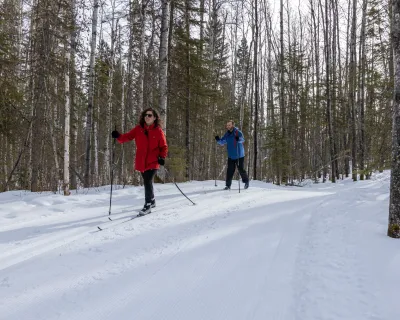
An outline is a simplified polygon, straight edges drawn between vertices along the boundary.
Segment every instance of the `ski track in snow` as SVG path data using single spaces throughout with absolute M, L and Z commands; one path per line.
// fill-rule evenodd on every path
M 107 193 L 81 195 L 70 200 L 52 195 L 44 195 L 36 199 L 32 194 L 19 201 L 5 201 L 0 197 L 0 207 L 9 211 L 1 218 L 15 221 L 0 228 L 0 318 L 9 320 L 88 319 L 192 319 L 260 319 L 311 320 L 315 319 L 388 320 L 400 312 L 400 307 L 395 302 L 395 290 L 400 284 L 400 279 L 393 279 L 400 266 L 400 254 L 394 254 L 397 244 L 384 236 L 386 211 L 381 209 L 388 202 L 385 175 L 380 175 L 375 180 L 356 184 L 344 183 L 320 185 L 302 188 L 283 188 L 253 181 L 249 190 L 220 191 L 206 182 L 182 183 L 182 187 L 197 204 L 193 206 L 170 185 L 156 186 L 157 208 L 149 215 L 121 224 L 110 222 L 108 229 L 95 233 L 97 226 L 107 219 L 106 214 L 101 217 L 98 210 L 108 213 Z M 142 202 L 141 188 L 129 188 L 116 191 L 114 210 L 121 213 L 113 216 L 120 220 Z M 17 209 L 23 202 L 36 210 L 45 212 L 45 219 L 39 212 L 32 217 L 18 216 Z M 392 253 L 381 249 L 389 245 L 394 249 Z M 64 202 L 64 212 L 60 217 L 61 206 Z M 391 299 L 385 291 L 393 293 Z M 86 209 L 79 209 L 83 202 Z
M 359 188 L 361 192 L 354 192 L 358 188 L 346 189 L 324 202 L 322 210 L 310 220 L 308 231 L 300 244 L 300 249 L 296 264 L 297 266 L 294 285 L 296 294 L 295 313 L 296 317 L 291 317 L 286 319 L 318 319 L 375 320 L 392 319 L 394 314 L 400 315 L 400 307 L 394 303 L 393 299 L 381 299 L 388 296 L 383 290 L 390 290 L 389 282 L 395 279 L 384 279 L 385 262 L 390 256 L 387 251 L 378 252 L 389 244 L 394 244 L 391 239 L 385 238 L 386 224 L 378 225 L 374 222 L 365 221 L 365 216 L 368 211 L 375 213 L 384 213 L 386 217 L 382 216 L 383 222 L 387 216 L 387 209 L 382 211 L 382 204 L 372 200 L 375 193 L 365 190 L 365 185 Z M 379 244 L 370 241 L 371 235 L 379 234 Z M 371 245 L 376 247 L 386 242 L 380 249 L 372 250 Z M 387 199 L 382 197 L 375 197 L 380 200 Z M 400 284 L 399 278 L 396 284 Z

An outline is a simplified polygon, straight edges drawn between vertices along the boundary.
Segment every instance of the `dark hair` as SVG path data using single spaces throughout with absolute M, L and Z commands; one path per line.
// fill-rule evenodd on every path
M 145 116 L 148 111 L 151 111 L 154 117 L 156 118 L 154 122 L 156 128 L 157 126 L 162 127 L 162 122 L 160 118 L 159 114 L 155 109 L 151 108 L 146 108 L 148 109 L 143 110 L 140 116 L 140 120 L 139 123 L 141 127 L 144 127 L 145 123 Z

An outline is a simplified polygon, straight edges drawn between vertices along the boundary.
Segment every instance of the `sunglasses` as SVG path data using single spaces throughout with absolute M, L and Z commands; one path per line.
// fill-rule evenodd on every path
M 149 118 L 153 117 L 153 114 L 145 114 L 145 117 L 149 117 Z

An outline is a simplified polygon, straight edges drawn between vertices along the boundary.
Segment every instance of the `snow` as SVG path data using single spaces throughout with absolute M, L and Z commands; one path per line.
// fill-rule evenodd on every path
M 397 319 L 400 313 L 400 304 L 396 301 L 400 282 L 400 258 L 399 241 L 386 236 L 388 212 L 390 172 L 373 175 L 372 180 L 355 182 L 345 178 L 337 183 L 305 183 L 303 187 L 285 187 L 252 181 L 249 189 L 238 192 L 236 183 L 231 191 L 222 191 L 224 184 L 220 180 L 216 188 L 213 181 L 183 183 L 178 186 L 197 204 L 192 204 L 182 196 L 173 184 L 155 185 L 157 206 L 150 215 L 123 223 L 143 206 L 143 187 L 116 187 L 113 192 L 112 222 L 108 221 L 109 187 L 86 189 L 67 197 L 57 194 L 14 191 L 0 194 L 0 318 L 9 320 L 72 319 L 167 319 L 208 319 L 284 319 L 291 320 L 336 319 L 340 320 Z M 97 226 L 103 227 L 104 231 L 98 231 Z

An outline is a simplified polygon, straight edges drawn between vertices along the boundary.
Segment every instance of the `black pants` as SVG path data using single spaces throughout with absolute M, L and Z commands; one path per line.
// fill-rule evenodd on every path
M 145 202 L 146 204 L 152 202 L 150 201 L 154 199 L 153 180 L 155 175 L 157 171 L 156 169 L 151 169 L 153 170 L 148 170 L 142 173 L 143 181 L 144 179 L 145 197 Z
M 238 169 L 243 182 L 243 183 L 247 183 L 249 179 L 247 174 L 245 170 L 244 169 L 244 157 L 234 160 L 230 158 L 228 158 L 228 163 L 226 179 L 226 186 L 230 187 L 232 183 L 232 179 L 234 175 L 236 167 L 238 164 Z

